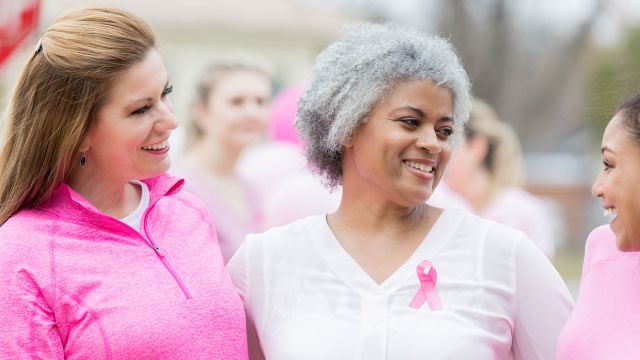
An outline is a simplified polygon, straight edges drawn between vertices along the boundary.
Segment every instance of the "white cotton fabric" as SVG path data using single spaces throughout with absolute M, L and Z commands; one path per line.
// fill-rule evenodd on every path
M 141 188 L 141 197 L 140 202 L 137 208 L 131 213 L 123 218 L 120 219 L 120 221 L 128 225 L 140 233 L 143 233 L 144 229 L 142 227 L 142 218 L 144 213 L 149 206 L 150 202 L 149 188 L 146 184 L 138 180 L 131 180 L 130 183 Z
M 412 359 L 532 359 L 548 360 L 554 357 L 558 335 L 572 308 L 571 297 L 564 283 L 549 261 L 523 233 L 474 216 L 461 209 L 450 209 L 444 211 L 424 240 L 406 262 L 381 284 L 376 284 L 348 253 L 343 249 L 327 224 L 325 216 L 310 217 L 259 235 L 250 235 L 227 266 L 233 280 L 244 302 L 248 315 L 256 327 L 262 349 L 267 359 L 349 360 Z M 432 312 L 426 303 L 419 309 L 410 308 L 409 304 L 419 288 L 416 267 L 424 259 L 431 260 L 438 274 L 437 288 L 444 310 Z

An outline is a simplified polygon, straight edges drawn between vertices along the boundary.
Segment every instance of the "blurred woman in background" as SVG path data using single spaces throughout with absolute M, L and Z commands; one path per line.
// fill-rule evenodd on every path
M 297 85 L 285 88 L 276 95 L 272 102 L 272 109 L 268 125 L 269 139 L 245 152 L 238 164 L 238 173 L 259 192 L 262 209 L 261 231 L 275 227 L 285 225 L 307 216 L 322 214 L 333 211 L 338 207 L 340 200 L 340 188 L 330 192 L 322 184 L 319 178 L 313 174 L 307 166 L 301 143 L 294 126 L 299 99 L 304 89 L 301 85 Z
M 200 78 L 196 90 L 196 101 L 193 111 L 193 120 L 189 128 L 187 151 L 177 167 L 173 168 L 171 172 L 186 179 L 186 188 L 204 201 L 209 209 L 216 224 L 219 241 L 225 261 L 230 258 L 243 241 L 246 234 L 258 230 L 261 217 L 259 199 L 253 188 L 236 172 L 236 166 L 241 154 L 248 146 L 256 143 L 264 138 L 270 106 L 271 88 L 271 77 L 267 67 L 254 59 L 238 56 L 220 60 L 210 65 Z
M 487 103 L 476 99 L 473 103 L 469 121 L 466 126 L 465 140 L 458 148 L 445 177 L 444 186 L 436 191 L 429 203 L 436 206 L 451 207 L 462 204 L 469 210 L 484 218 L 489 219 L 522 231 L 551 259 L 556 251 L 553 227 L 554 221 L 551 217 L 549 207 L 540 199 L 525 190 L 521 148 L 517 135 L 510 125 L 500 120 L 495 112 Z
M 640 312 L 638 308 L 640 299 L 640 93 L 621 103 L 604 131 L 601 148 L 603 167 L 592 187 L 592 195 L 602 201 L 605 217 L 611 218 L 610 224 L 596 228 L 587 238 L 579 293 L 575 308 L 560 337 L 557 356 L 557 360 L 598 360 L 602 359 L 633 360 L 640 359 Z

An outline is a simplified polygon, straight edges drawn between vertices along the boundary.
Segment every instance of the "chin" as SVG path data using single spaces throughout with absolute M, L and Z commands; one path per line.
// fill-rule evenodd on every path
M 405 198 L 407 203 L 408 207 L 416 207 L 425 204 L 429 199 L 431 195 L 431 193 L 426 193 L 428 194 L 421 194 L 410 197 Z
M 636 241 L 630 241 L 625 237 L 620 237 L 616 236 L 616 245 L 619 250 L 623 252 L 640 252 L 640 242 Z

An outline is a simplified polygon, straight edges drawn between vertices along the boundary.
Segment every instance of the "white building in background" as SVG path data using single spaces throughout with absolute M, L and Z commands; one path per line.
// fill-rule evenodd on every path
M 177 1 L 159 0 L 104 0 L 98 1 L 76 0 L 42 0 L 41 28 L 40 33 L 60 15 L 71 8 L 92 5 L 111 6 L 126 9 L 145 19 L 155 31 L 171 81 L 175 88 L 172 98 L 175 111 L 181 121 L 187 121 L 196 78 L 209 61 L 230 52 L 241 52 L 266 58 L 273 64 L 276 89 L 286 85 L 304 82 L 319 51 L 338 36 L 343 25 L 357 19 L 343 11 L 303 1 L 289 0 L 184 0 Z M 21 54 L 17 54 L 0 74 L 0 109 L 4 109 L 6 97 L 16 77 L 24 58 L 24 54 L 30 51 L 37 40 L 32 38 L 33 44 L 25 44 Z M 183 148 L 183 138 L 181 130 L 173 138 L 173 151 L 178 154 Z

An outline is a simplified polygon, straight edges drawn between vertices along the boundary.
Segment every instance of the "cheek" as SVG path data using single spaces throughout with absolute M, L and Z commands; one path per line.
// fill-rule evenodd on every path
M 440 162 L 442 164 L 445 166 L 451 161 L 453 155 L 452 148 L 450 142 L 447 142 L 441 145 Z

